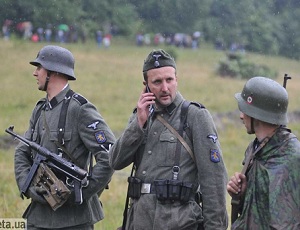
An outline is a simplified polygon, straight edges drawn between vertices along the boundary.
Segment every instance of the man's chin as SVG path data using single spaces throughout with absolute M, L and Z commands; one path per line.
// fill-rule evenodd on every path
M 172 103 L 171 100 L 161 100 L 163 101 L 159 101 L 160 106 L 162 107 L 166 107 L 170 105 Z

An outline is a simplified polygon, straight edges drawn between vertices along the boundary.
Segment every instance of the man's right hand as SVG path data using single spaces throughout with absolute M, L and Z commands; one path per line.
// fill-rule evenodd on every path
M 236 172 L 230 179 L 227 185 L 227 192 L 228 192 L 230 196 L 234 196 L 238 195 L 239 196 L 243 196 L 246 190 L 247 186 L 247 182 L 246 177 L 245 175 L 238 172 Z
M 28 195 L 33 201 L 38 202 L 42 204 L 47 204 L 47 202 L 43 196 L 43 194 L 46 194 L 47 192 L 46 190 L 40 187 L 36 186 L 31 186 L 28 190 Z
M 155 97 L 153 93 L 151 92 L 145 92 L 146 88 L 147 87 L 145 87 L 140 96 L 137 106 L 137 113 L 138 123 L 141 129 L 142 129 L 147 120 L 147 119 L 149 115 L 149 107 L 153 104 L 155 103 Z

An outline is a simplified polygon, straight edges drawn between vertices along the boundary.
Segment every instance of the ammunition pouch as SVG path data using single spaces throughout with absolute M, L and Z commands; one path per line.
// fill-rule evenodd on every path
M 128 177 L 128 184 L 129 182 L 128 191 L 128 195 L 130 198 L 137 199 L 141 196 L 141 188 L 142 182 L 139 178 L 135 177 Z
M 64 204 L 67 200 L 70 195 L 71 192 L 67 187 L 62 181 L 58 179 L 51 169 L 45 164 L 44 163 L 40 163 L 36 174 L 32 182 L 34 186 L 37 186 L 42 188 L 48 192 L 44 194 L 43 195 L 43 196 L 54 211 L 56 210 Z
M 168 185 L 168 198 L 171 200 L 180 200 L 181 202 L 181 198 L 180 196 L 182 188 L 182 182 L 175 180 L 169 180 Z
M 159 201 L 164 202 L 168 199 L 168 180 L 155 180 L 154 182 L 156 194 L 156 197 Z
M 195 199 L 196 194 L 195 193 L 193 184 L 188 182 L 184 182 L 176 180 L 155 180 L 152 184 L 143 183 L 139 178 L 133 177 L 129 177 L 128 180 L 129 186 L 128 191 L 128 195 L 130 198 L 137 199 L 143 194 L 155 194 L 157 199 L 162 203 L 180 201 L 178 202 L 185 203 L 192 199 L 191 198 Z
M 193 185 L 192 183 L 184 182 L 176 180 L 155 180 L 154 182 L 156 193 L 156 195 L 157 199 L 163 203 L 167 201 L 175 202 L 176 201 L 180 201 L 181 203 L 185 203 L 189 201 L 191 198 L 193 193 Z

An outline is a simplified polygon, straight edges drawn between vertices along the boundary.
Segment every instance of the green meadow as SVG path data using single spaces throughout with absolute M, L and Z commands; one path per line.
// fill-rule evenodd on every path
M 75 72 L 77 80 L 70 83 L 72 89 L 83 95 L 96 106 L 117 137 L 122 133 L 127 124 L 128 119 L 136 104 L 143 87 L 142 80 L 142 67 L 144 59 L 152 49 L 163 48 L 167 50 L 171 47 L 136 47 L 133 43 L 119 39 L 113 39 L 110 49 L 98 48 L 94 42 L 83 44 L 60 44 L 73 52 L 75 59 Z M 35 68 L 28 63 L 36 57 L 36 54 L 46 43 L 34 43 L 17 40 L 6 41 L 0 40 L 0 80 L 0 172 L 1 177 L 0 190 L 0 218 L 20 218 L 30 200 L 22 200 L 19 196 L 19 192 L 15 183 L 13 166 L 14 148 L 18 141 L 13 141 L 11 136 L 5 133 L 5 129 L 11 125 L 15 125 L 15 131 L 23 135 L 28 126 L 28 122 L 33 108 L 38 99 L 45 96 L 44 92 L 38 91 L 36 81 L 32 74 Z M 196 50 L 176 48 L 172 48 L 177 54 L 177 67 L 179 90 L 186 99 L 203 103 L 212 114 L 218 129 L 224 159 L 230 176 L 236 171 L 240 171 L 242 167 L 243 154 L 248 144 L 254 137 L 246 134 L 244 127 L 240 120 L 234 94 L 241 91 L 245 81 L 229 78 L 222 78 L 216 75 L 215 70 L 219 60 L 225 57 L 225 52 L 214 50 L 210 44 L 201 44 L 200 49 Z M 300 68 L 299 61 L 278 57 L 249 53 L 245 53 L 246 57 L 251 61 L 257 64 L 264 64 L 278 72 L 277 81 L 282 85 L 284 73 L 288 73 L 293 78 L 287 82 L 287 89 L 290 97 L 289 112 L 291 119 L 289 126 L 295 134 L 299 136 L 300 128 L 297 117 L 300 103 L 299 89 L 300 85 Z M 105 190 L 100 198 L 103 204 L 105 213 L 105 219 L 96 225 L 95 229 L 102 230 L 108 230 L 115 229 L 121 225 L 127 186 L 127 177 L 130 172 L 130 167 L 114 173 L 109 190 Z M 228 195 L 227 210 L 230 215 L 230 199 Z

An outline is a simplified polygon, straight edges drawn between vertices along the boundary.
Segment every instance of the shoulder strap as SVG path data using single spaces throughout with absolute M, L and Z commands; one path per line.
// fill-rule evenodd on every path
M 182 136 L 183 134 L 183 129 L 186 122 L 188 108 L 190 104 L 190 102 L 188 101 L 184 101 L 182 106 L 181 115 L 181 120 L 179 129 L 179 133 L 162 117 L 159 115 L 157 115 L 157 119 L 167 127 L 178 139 L 181 143 L 186 149 L 190 155 L 193 160 L 195 161 L 194 155 L 191 149 Z M 177 143 L 176 150 L 177 152 L 178 145 Z M 175 162 L 176 164 L 176 159 Z
M 58 141 L 53 142 L 57 145 L 59 152 L 64 153 L 72 160 L 72 162 L 76 163 L 76 161 L 74 158 L 66 148 L 65 149 L 64 142 L 64 137 L 66 118 L 68 109 L 71 99 L 75 93 L 70 89 L 66 94 L 65 99 L 62 106 L 59 119 L 58 126 Z
M 159 115 L 157 115 L 157 119 L 162 123 L 177 137 L 181 143 L 186 149 L 194 161 L 194 156 L 192 151 L 188 145 L 185 141 L 173 127 L 163 118 Z
M 183 134 L 183 131 L 186 125 L 187 116 L 188 108 L 192 102 L 186 101 L 186 99 L 183 103 L 181 110 L 181 126 L 179 130 L 181 132 L 179 133 L 182 137 Z
M 62 145 L 64 145 L 64 137 L 65 125 L 67 113 L 68 107 L 71 99 L 74 93 L 71 89 L 66 93 L 65 99 L 61 109 L 60 116 L 58 124 L 58 142 Z
M 206 107 L 202 104 L 198 102 L 191 101 L 190 103 L 198 107 L 203 109 L 204 108 Z
M 81 104 L 79 105 L 83 105 L 87 103 L 88 102 L 86 98 L 85 98 L 81 95 L 80 95 L 77 93 L 73 93 L 72 98 L 78 102 Z
M 181 108 L 180 120 L 180 124 L 178 132 L 179 136 L 183 139 L 181 140 L 185 140 L 181 137 L 183 137 L 183 134 L 184 126 L 186 122 L 188 108 L 190 104 L 190 102 L 188 101 L 184 101 Z M 181 153 L 181 148 L 183 144 L 179 144 L 181 143 L 177 142 L 175 154 L 175 158 L 174 163 L 175 166 L 179 166 Z M 184 142 L 185 144 L 183 145 L 187 145 L 188 146 L 185 141 Z M 194 160 L 193 156 L 192 159 Z M 193 153 L 192 154 L 194 157 Z
M 36 104 L 39 105 L 39 109 L 38 107 L 37 111 L 34 116 L 34 120 L 32 128 L 34 130 L 31 130 L 31 141 L 33 137 L 34 136 L 32 136 L 37 122 L 40 116 L 46 102 L 46 100 L 42 100 L 44 101 L 40 101 Z

